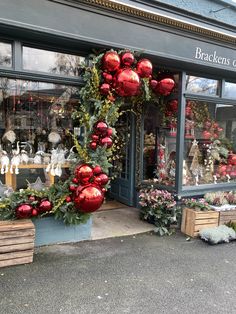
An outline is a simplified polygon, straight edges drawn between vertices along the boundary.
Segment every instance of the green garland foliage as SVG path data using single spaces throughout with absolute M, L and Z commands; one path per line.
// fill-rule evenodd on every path
M 86 85 L 79 91 L 80 100 L 80 104 L 73 113 L 72 117 L 76 122 L 76 124 L 85 127 L 85 136 L 82 143 L 78 141 L 75 135 L 71 133 L 77 152 L 77 162 L 74 164 L 88 164 L 92 166 L 98 165 L 102 168 L 103 172 L 114 178 L 114 173 L 109 172 L 113 166 L 113 162 L 120 158 L 120 145 L 115 130 L 115 124 L 124 111 L 122 109 L 126 101 L 129 105 L 129 110 L 135 113 L 143 102 L 157 98 L 151 91 L 149 84 L 149 79 L 141 79 L 142 84 L 141 93 L 136 97 L 131 97 L 127 100 L 123 97 L 118 97 L 112 89 L 109 94 L 105 96 L 100 93 L 100 87 L 102 80 L 102 58 L 104 54 L 101 54 L 93 58 L 91 67 L 85 67 L 83 78 Z M 79 212 L 75 209 L 72 201 L 68 201 L 69 187 L 74 184 L 72 182 L 75 165 L 71 165 L 71 177 L 64 182 L 60 182 L 54 185 L 49 188 L 39 192 L 34 190 L 28 189 L 18 192 L 11 193 L 11 197 L 0 200 L 0 219 L 16 219 L 15 212 L 16 207 L 22 203 L 29 203 L 28 196 L 34 196 L 48 199 L 53 203 L 53 208 L 49 214 L 53 214 L 55 218 L 62 220 L 67 224 L 77 224 L 86 222 L 90 215 Z M 99 121 L 103 121 L 107 123 L 110 128 L 113 128 L 113 144 L 111 148 L 102 147 L 98 146 L 96 150 L 92 150 L 89 145 L 94 124 Z M 118 52 L 120 55 L 124 50 Z

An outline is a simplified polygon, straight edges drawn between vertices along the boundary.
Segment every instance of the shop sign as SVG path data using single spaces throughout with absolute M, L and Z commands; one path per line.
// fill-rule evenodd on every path
M 230 67 L 236 68 L 236 59 L 230 58 L 227 56 L 225 56 L 218 52 L 217 50 L 207 51 L 200 47 L 197 47 L 195 48 L 194 59 L 199 60 L 212 64 L 220 65 Z

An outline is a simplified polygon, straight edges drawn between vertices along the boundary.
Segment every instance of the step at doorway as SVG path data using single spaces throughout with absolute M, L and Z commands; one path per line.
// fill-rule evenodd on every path
M 123 204 L 115 200 L 105 200 L 103 204 L 98 211 L 103 211 L 117 209 L 125 208 L 129 208 L 129 206 Z

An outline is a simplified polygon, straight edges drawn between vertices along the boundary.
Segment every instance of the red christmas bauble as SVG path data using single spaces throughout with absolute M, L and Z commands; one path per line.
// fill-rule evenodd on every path
M 70 191 L 72 192 L 76 190 L 76 186 L 74 185 L 70 185 L 69 188 Z
M 72 181 L 73 183 L 78 184 L 79 182 L 78 178 L 73 178 Z
M 97 146 L 97 142 L 92 142 L 90 143 L 90 147 L 92 150 L 96 150 Z
M 206 131 L 203 131 L 202 135 L 205 140 L 206 140 L 210 139 L 212 135 L 209 131 L 205 130 Z
M 85 184 L 89 182 L 89 181 L 93 176 L 93 170 L 89 165 L 83 164 L 84 165 L 77 166 L 75 170 L 75 175 L 77 179 L 78 179 L 81 184 Z
M 233 154 L 231 157 L 231 161 L 230 159 L 231 165 L 236 165 L 236 154 Z
M 100 87 L 100 93 L 103 95 L 108 95 L 108 94 L 110 90 L 110 85 L 107 83 L 103 83 Z
M 95 176 L 101 173 L 102 172 L 102 168 L 98 165 L 93 168 L 93 173 Z
M 101 146 L 106 146 L 108 148 L 112 147 L 113 142 L 111 138 L 109 137 L 106 137 L 102 138 L 100 142 Z
M 112 128 L 108 128 L 107 131 L 106 135 L 109 137 L 111 137 L 113 135 L 113 131 Z
M 111 74 L 104 72 L 103 75 L 105 82 L 109 84 L 112 83 L 113 79 L 113 76 Z
M 93 135 L 91 137 L 94 142 L 97 142 L 99 140 L 99 136 L 95 134 L 91 134 Z
M 102 173 L 96 177 L 100 179 L 100 184 L 102 185 L 106 185 L 109 181 L 109 177 L 106 175 L 108 174 Z
M 151 80 L 150 83 L 151 89 L 154 90 L 156 89 L 154 88 L 156 88 L 158 83 L 157 80 Z
M 134 55 L 130 52 L 124 52 L 126 53 L 122 54 L 121 59 L 122 64 L 126 67 L 130 67 L 134 62 L 135 60 Z
M 71 202 L 71 200 L 72 200 L 70 196 L 67 196 L 65 200 L 67 203 Z
M 137 71 L 138 75 L 142 78 L 148 78 L 152 75 L 152 71 L 153 67 L 151 62 L 149 61 L 151 60 L 146 59 L 142 59 L 138 62 L 137 67 Z
M 124 97 L 134 96 L 138 94 L 140 89 L 140 80 L 139 76 L 136 72 L 129 68 L 121 70 L 117 73 L 115 84 L 115 88 L 118 95 Z
M 24 204 L 20 204 L 15 210 L 16 210 L 16 217 L 19 219 L 25 219 L 30 218 L 32 213 L 33 207 L 29 204 L 28 204 L 22 203 Z
M 93 212 L 100 208 L 104 200 L 104 194 L 98 186 L 94 185 L 88 185 L 82 189 L 78 189 L 78 191 L 76 191 L 76 195 L 74 199 L 75 208 L 82 212 L 86 213 Z
M 32 211 L 31 215 L 32 217 L 36 217 L 38 214 L 38 213 L 37 209 L 33 208 Z
M 102 65 L 103 69 L 109 72 L 113 72 L 118 70 L 120 66 L 120 58 L 117 52 L 113 51 L 109 51 L 104 54 L 102 61 Z
M 172 91 L 175 85 L 175 83 L 173 79 L 171 78 L 163 78 L 163 79 L 159 81 L 156 87 L 155 91 L 160 94 L 165 96 L 169 95 Z
M 46 212 L 51 210 L 53 206 L 51 202 L 48 200 L 42 200 L 39 205 L 38 207 L 38 211 L 41 212 Z
M 107 123 L 102 121 L 97 122 L 94 126 L 94 128 L 97 134 L 98 133 L 100 135 L 101 135 L 105 136 L 107 131 L 108 127 Z

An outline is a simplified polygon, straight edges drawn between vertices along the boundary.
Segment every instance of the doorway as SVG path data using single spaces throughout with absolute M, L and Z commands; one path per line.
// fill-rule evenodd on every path
M 134 187 L 135 173 L 135 117 L 133 113 L 127 110 L 119 119 L 115 127 L 117 134 L 120 148 L 119 152 L 120 158 L 114 162 L 114 169 L 119 169 L 119 175 L 111 183 L 110 194 L 109 192 L 110 197 L 117 201 L 129 206 L 134 206 L 134 193 L 135 185 Z

